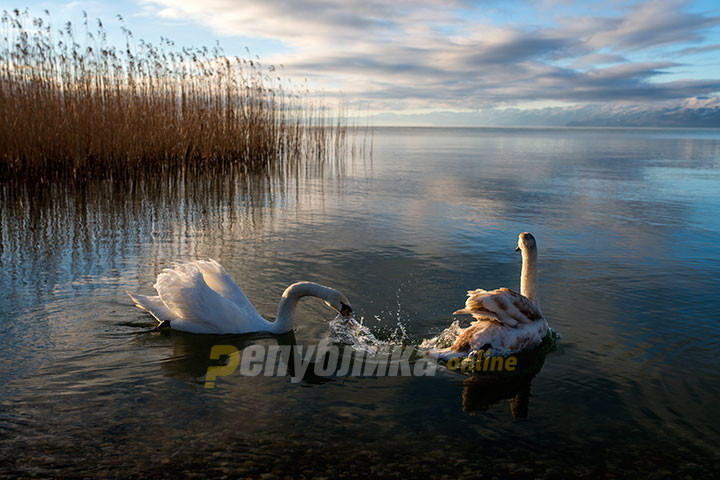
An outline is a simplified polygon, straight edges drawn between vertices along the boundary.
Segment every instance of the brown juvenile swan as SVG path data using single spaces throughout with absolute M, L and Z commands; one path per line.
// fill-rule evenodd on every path
M 464 356 L 489 348 L 504 354 L 514 353 L 540 344 L 548 331 L 548 325 L 539 307 L 537 294 L 538 286 L 537 263 L 537 246 L 534 236 L 527 232 L 520 233 L 516 250 L 522 251 L 521 294 L 506 288 L 489 291 L 481 289 L 469 291 L 465 307 L 453 314 L 471 314 L 476 321 L 463 330 L 451 347 L 429 351 L 428 355 L 441 359 Z

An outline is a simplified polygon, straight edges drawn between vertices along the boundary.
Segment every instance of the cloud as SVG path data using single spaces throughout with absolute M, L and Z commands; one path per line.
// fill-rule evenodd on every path
M 185 21 L 189 19 L 214 29 L 219 35 L 269 38 L 286 46 L 286 50 L 263 61 L 283 65 L 289 76 L 309 79 L 311 85 L 323 87 L 328 95 L 340 94 L 372 110 L 472 110 L 542 101 L 576 104 L 611 102 L 616 105 L 685 99 L 720 92 L 720 78 L 678 78 L 678 71 L 688 65 L 670 61 L 666 58 L 716 50 L 718 44 L 706 44 L 708 36 L 718 28 L 720 17 L 691 10 L 687 2 L 676 0 L 642 2 L 600 9 L 570 2 L 524 2 L 508 8 L 506 3 L 432 0 L 386 2 L 378 0 L 337 2 L 326 0 L 300 0 L 290 3 L 277 0 L 204 0 L 143 0 L 144 9 L 160 17 Z M 662 80 L 672 73 L 672 80 Z
M 720 99 L 695 97 L 678 103 L 649 105 L 645 104 L 618 105 L 598 104 L 578 106 L 525 109 L 510 108 L 501 110 L 491 108 L 470 112 L 436 112 L 424 114 L 382 113 L 372 117 L 373 125 L 406 126 L 559 126 L 672 127 L 720 127 Z
M 604 54 L 600 53 L 598 54 L 589 54 L 577 59 L 572 65 L 572 68 L 583 69 L 591 68 L 592 66 L 601 65 L 624 63 L 628 61 L 628 59 L 621 55 L 615 54 Z
M 650 1 L 637 4 L 621 18 L 609 18 L 606 25 L 613 27 L 605 28 L 591 34 L 588 39 L 588 44 L 596 48 L 614 47 L 629 50 L 638 50 L 679 43 L 703 41 L 703 31 L 720 24 L 720 17 L 688 12 L 684 9 L 689 3 L 683 0 L 668 0 L 664 1 Z
M 677 54 L 681 56 L 692 55 L 711 52 L 718 50 L 720 50 L 720 44 L 710 44 L 712 45 L 707 45 L 700 47 L 689 47 L 678 51 Z
M 234 35 L 253 36 L 276 39 L 294 46 L 316 46 L 329 42 L 352 42 L 365 36 L 392 36 L 392 32 L 397 29 L 401 21 L 405 23 L 422 18 L 429 11 L 437 12 L 439 17 L 449 19 L 444 11 L 462 6 L 462 2 L 432 0 L 385 2 L 376 0 L 339 2 L 327 0 L 303 0 L 292 2 L 277 0 L 250 0 L 239 2 L 232 0 L 208 0 L 204 1 L 186 0 L 142 0 L 141 4 L 150 12 L 164 18 L 184 20 L 190 18 L 214 29 L 221 34 L 230 36 Z

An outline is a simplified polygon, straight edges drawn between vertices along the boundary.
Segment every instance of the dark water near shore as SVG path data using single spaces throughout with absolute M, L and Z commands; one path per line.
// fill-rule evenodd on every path
M 718 460 L 720 375 L 717 359 L 720 343 L 720 130 L 534 129 L 376 129 L 373 157 L 291 179 L 253 178 L 243 183 L 219 175 L 189 183 L 91 187 L 86 193 L 45 190 L 41 197 L 4 198 L 0 213 L 0 476 L 153 476 L 348 477 L 549 478 L 586 477 L 713 478 Z M 242 345 L 293 342 L 308 346 L 326 337 L 333 314 L 318 301 L 304 299 L 293 339 L 254 336 L 225 339 L 173 333 L 142 333 L 155 322 L 132 305 L 124 290 L 151 293 L 156 274 L 171 262 L 211 257 L 221 262 L 264 316 L 273 317 L 281 293 L 292 281 L 311 280 L 338 288 L 350 298 L 356 313 L 379 338 L 417 344 L 448 327 L 468 288 L 519 287 L 520 258 L 513 250 L 521 231 L 532 231 L 539 243 L 541 303 L 550 324 L 562 336 L 555 350 L 536 360 L 526 374 L 510 380 L 477 381 L 440 369 L 434 377 L 394 378 L 341 377 L 322 383 L 292 383 L 289 377 L 222 377 L 214 390 L 203 388 L 210 347 L 215 343 Z

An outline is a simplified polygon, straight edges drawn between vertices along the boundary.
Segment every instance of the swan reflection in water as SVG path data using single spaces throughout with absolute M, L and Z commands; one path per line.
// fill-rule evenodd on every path
M 217 359 L 211 359 L 211 351 L 215 345 L 230 345 L 240 352 L 249 347 L 259 345 L 266 347 L 277 346 L 288 346 L 290 353 L 281 360 L 286 362 L 286 369 L 280 371 L 294 380 L 301 380 L 307 384 L 322 384 L 333 380 L 334 371 L 329 375 L 317 375 L 314 362 L 307 361 L 305 348 L 298 346 L 294 331 L 281 334 L 257 333 L 234 335 L 196 335 L 168 329 L 144 335 L 144 342 L 167 345 L 168 340 L 172 341 L 173 355 L 162 361 L 161 366 L 167 376 L 202 386 L 205 384 L 209 367 L 227 365 L 229 360 L 227 354 Z M 467 376 L 463 383 L 462 402 L 463 411 L 472 415 L 485 410 L 504 400 L 510 400 L 510 412 L 515 419 L 528 417 L 531 382 L 542 369 L 547 355 L 556 348 L 557 334 L 551 331 L 537 348 L 513 354 L 518 363 L 513 371 L 484 371 L 469 373 L 453 370 L 458 374 Z M 422 348 L 406 346 L 414 349 L 410 364 L 422 357 Z M 296 354 L 303 358 L 303 363 L 307 362 L 306 368 L 297 369 L 295 365 Z M 344 349 L 352 349 L 351 345 L 337 345 L 342 358 Z M 364 360 L 372 361 L 370 356 Z M 295 377 L 299 371 L 300 377 Z
M 520 352 L 512 355 L 517 359 L 517 367 L 512 371 L 491 372 L 485 371 L 469 373 L 467 379 L 463 381 L 462 406 L 464 412 L 474 416 L 478 412 L 487 410 L 492 406 L 504 400 L 509 400 L 511 414 L 513 418 L 528 418 L 531 389 L 531 382 L 542 369 L 547 355 L 556 348 L 557 333 L 552 332 L 547 335 L 539 346 L 529 351 Z M 465 373 L 456 370 L 460 375 Z
M 260 345 L 267 348 L 273 346 L 288 346 L 290 354 L 282 357 L 281 362 L 287 360 L 285 374 L 295 380 L 297 371 L 301 372 L 301 377 L 297 379 L 310 384 L 321 384 L 329 381 L 331 377 L 316 375 L 315 370 L 315 362 L 305 360 L 305 351 L 298 352 L 294 331 L 278 334 L 274 334 L 265 332 L 233 335 L 197 335 L 170 329 L 165 329 L 143 335 L 145 342 L 167 344 L 168 339 L 172 342 L 173 354 L 168 358 L 162 360 L 161 365 L 166 376 L 204 386 L 209 367 L 227 365 L 229 361 L 228 355 L 221 355 L 219 359 L 211 359 L 211 352 L 214 346 L 221 345 L 230 345 L 242 354 L 243 350 L 251 346 Z M 295 363 L 296 354 L 302 358 L 307 364 L 307 368 L 296 370 Z M 239 366 L 236 371 L 239 376 Z

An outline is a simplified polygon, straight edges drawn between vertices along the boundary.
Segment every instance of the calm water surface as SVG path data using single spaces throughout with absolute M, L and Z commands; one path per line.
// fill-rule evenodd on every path
M 20 200 L 5 196 L 0 212 L 0 473 L 13 476 L 208 476 L 377 477 L 436 476 L 540 478 L 595 477 L 712 478 L 718 461 L 720 374 L 716 356 L 720 347 L 720 131 L 714 130 L 514 129 L 375 129 L 373 157 L 287 181 L 253 178 L 244 183 L 220 177 L 179 184 L 90 188 L 86 193 L 50 191 Z M 217 342 L 245 345 L 294 342 L 308 346 L 326 337 L 333 314 L 314 299 L 303 300 L 293 339 L 255 336 L 217 338 L 168 332 L 145 333 L 155 322 L 132 305 L 124 290 L 151 293 L 156 274 L 173 261 L 213 258 L 221 262 L 263 314 L 273 318 L 280 294 L 289 283 L 307 279 L 336 287 L 350 297 L 356 312 L 380 339 L 415 345 L 448 327 L 469 288 L 519 287 L 520 258 L 513 250 L 519 231 L 533 231 L 540 248 L 541 304 L 551 326 L 562 336 L 555 350 L 542 357 L 524 378 L 479 384 L 441 368 L 434 377 L 396 378 L 340 377 L 322 383 L 292 382 L 289 377 L 222 377 L 213 390 L 203 388 L 210 347 Z

